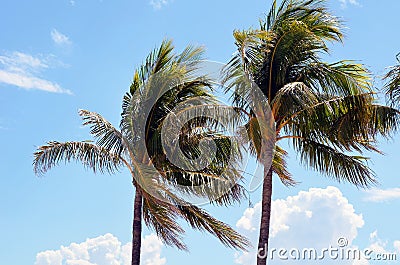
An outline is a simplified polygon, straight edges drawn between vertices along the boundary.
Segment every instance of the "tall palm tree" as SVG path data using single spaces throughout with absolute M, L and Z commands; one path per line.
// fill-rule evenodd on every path
M 386 83 L 384 89 L 392 105 L 399 106 L 400 106 L 400 52 L 399 54 L 398 52 L 397 57 L 398 64 L 390 68 L 390 69 L 386 75 L 384 76 L 384 80 L 386 80 Z
M 249 88 L 243 85 L 243 80 L 248 78 L 255 82 L 268 100 L 276 126 L 276 144 L 271 167 L 264 166 L 264 178 L 262 188 L 262 205 L 258 246 L 257 265 L 266 265 L 270 222 L 272 187 L 272 177 L 275 173 L 286 185 L 292 185 L 296 183 L 287 169 L 286 156 L 288 152 L 278 145 L 280 141 L 286 139 L 291 140 L 292 145 L 302 164 L 338 181 L 346 181 L 360 187 L 367 187 L 376 182 L 375 175 L 365 163 L 367 158 L 362 155 L 363 151 L 380 152 L 374 145 L 378 135 L 387 135 L 396 128 L 400 116 L 391 108 L 376 104 L 368 73 L 364 66 L 348 61 L 341 61 L 334 63 L 325 63 L 320 56 L 329 52 L 327 42 L 341 42 L 343 38 L 341 22 L 328 11 L 324 5 L 325 0 L 283 0 L 280 5 L 274 0 L 266 19 L 260 23 L 260 28 L 256 30 L 235 31 L 234 35 L 237 51 L 224 70 L 224 83 L 227 89 L 234 92 L 233 98 L 236 106 L 246 110 L 242 113 L 248 113 L 248 130 L 253 150 L 258 159 L 262 161 L 261 135 L 257 127 L 257 120 L 244 99 L 248 96 Z
M 229 204 L 239 200 L 243 194 L 242 187 L 237 184 L 231 186 L 228 193 L 218 197 L 213 192 L 203 193 L 196 189 L 189 188 L 218 177 L 225 176 L 228 182 L 233 175 L 241 175 L 234 171 L 221 174 L 229 157 L 231 144 L 229 138 L 210 133 L 206 136 L 215 139 L 218 159 L 210 163 L 209 168 L 196 171 L 187 171 L 174 166 L 162 153 L 160 126 L 173 107 L 192 98 L 213 99 L 208 89 L 209 83 L 205 77 L 197 77 L 192 74 L 202 56 L 203 49 L 189 46 L 181 54 L 175 54 L 171 41 L 164 41 L 159 48 L 150 53 L 144 63 L 135 73 L 130 89 L 123 99 L 120 130 L 116 128 L 99 114 L 84 110 L 79 112 L 86 126 L 90 127 L 90 132 L 96 141 L 58 142 L 50 142 L 38 148 L 34 155 L 34 170 L 36 174 L 43 174 L 62 161 L 78 160 L 94 171 L 113 173 L 124 166 L 131 173 L 135 190 L 133 219 L 132 258 L 132 265 L 140 265 L 142 218 L 148 227 L 153 228 L 164 243 L 186 251 L 186 246 L 182 241 L 183 228 L 177 222 L 178 217 L 184 218 L 192 228 L 208 231 L 218 238 L 224 245 L 238 249 L 244 249 L 249 246 L 249 242 L 226 224 L 216 219 L 200 208 L 184 200 L 170 189 L 171 184 L 178 190 L 184 186 L 189 187 L 185 191 L 197 196 L 205 196 L 217 204 Z M 182 147 L 189 155 L 199 153 L 193 138 L 184 138 L 185 135 L 194 131 L 196 126 L 209 122 L 201 117 L 191 121 L 182 133 Z M 156 104 L 152 105 L 145 124 L 138 124 L 137 118 L 143 114 L 143 106 L 155 95 L 161 93 L 161 85 L 168 85 L 174 88 L 158 98 Z M 149 162 L 155 165 L 157 176 L 153 178 L 144 172 Z M 146 143 L 144 149 L 137 148 L 139 142 Z M 145 132 L 145 139 L 141 139 L 141 132 Z M 164 80 L 155 86 L 153 82 Z M 157 74 L 164 78 L 153 78 Z

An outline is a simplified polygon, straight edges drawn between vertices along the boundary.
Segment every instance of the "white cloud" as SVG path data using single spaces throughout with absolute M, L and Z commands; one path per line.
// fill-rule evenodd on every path
M 394 241 L 393 245 L 395 249 L 399 254 L 400 252 L 400 241 L 399 240 L 395 240 L 397 241 Z
M 37 253 L 35 265 L 117 265 L 131 265 L 131 243 L 128 243 L 122 246 L 121 242 L 114 236 L 108 233 L 103 236 L 95 237 L 97 238 L 88 239 L 84 242 L 80 243 L 73 243 L 67 247 L 61 246 L 60 250 L 49 250 Z M 161 257 L 162 243 L 155 234 L 151 234 L 144 237 L 142 241 L 141 254 L 141 264 L 148 265 L 163 265 L 166 263 L 166 259 Z
M 150 0 L 150 6 L 151 4 L 153 8 L 157 10 L 161 9 L 164 5 L 165 6 L 171 2 L 170 0 Z
M 386 253 L 385 248 L 387 244 L 388 243 L 383 241 L 379 238 L 378 233 L 378 232 L 376 229 L 374 232 L 370 233 L 370 241 L 371 243 L 368 248 L 372 250 L 377 253 Z
M 365 199 L 365 200 L 375 202 L 380 202 L 392 200 L 400 198 L 400 188 L 393 188 L 391 189 L 385 189 L 387 190 L 381 189 L 373 189 L 366 191 L 367 195 L 367 196 Z
M 41 90 L 49 92 L 58 93 L 63 93 L 72 94 L 71 91 L 64 89 L 58 84 L 45 79 L 39 78 L 39 73 L 45 69 L 49 68 L 49 63 L 44 59 L 38 58 L 31 55 L 19 52 L 11 53 L 0 55 L 0 83 L 11 85 L 26 89 L 34 89 Z
M 23 53 L 19 52 L 13 52 L 13 53 L 5 55 L 0 55 L 0 64 L 8 68 L 9 69 L 20 72 L 23 72 L 28 70 L 32 71 L 34 70 L 38 70 L 44 68 L 48 68 L 48 65 L 42 60 L 38 58 L 36 58 L 28 54 Z
M 352 5 L 357 6 L 361 6 L 361 4 L 356 0 L 339 0 L 340 4 L 341 2 L 341 7 L 344 8 L 346 8 L 349 4 Z
M 22 74 L 14 73 L 1 70 L 0 71 L 0 82 L 1 82 L 23 88 L 28 89 L 36 89 L 57 93 L 64 93 L 71 94 L 71 92 L 67 90 L 62 89 L 58 84 L 42 79 L 35 77 L 30 76 L 26 76 Z
M 52 29 L 51 34 L 50 32 L 52 40 L 58 45 L 71 45 L 72 43 L 69 38 L 69 37 L 63 34 L 57 30 L 56 29 Z M 74 3 L 76 2 L 71 2 L 72 5 L 76 4 Z
M 270 249 L 274 247 L 278 249 L 283 248 L 289 249 L 296 248 L 300 249 L 309 248 L 322 249 L 331 246 L 337 246 L 337 240 L 341 237 L 346 237 L 350 246 L 357 235 L 358 231 L 364 224 L 363 218 L 361 214 L 356 214 L 354 208 L 336 187 L 327 187 L 326 189 L 312 188 L 307 191 L 301 191 L 295 196 L 290 196 L 285 199 L 279 199 L 272 202 L 270 242 Z M 246 209 L 243 215 L 236 224 L 240 232 L 248 236 L 251 242 L 258 242 L 258 234 L 260 217 L 261 203 L 257 203 L 253 208 Z M 235 256 L 235 261 L 237 264 L 250 265 L 255 265 L 256 252 L 254 251 L 243 253 L 237 252 Z M 332 264 L 332 260 L 326 260 L 327 263 L 321 261 L 320 264 Z M 274 259 L 272 264 L 281 264 L 278 260 Z M 289 260 L 282 263 L 283 264 L 292 264 Z M 304 264 L 304 261 L 299 263 L 293 262 L 295 264 Z
M 394 252 L 392 249 L 388 249 L 388 241 L 385 241 L 380 238 L 376 229 L 374 232 L 370 233 L 370 245 L 365 248 L 373 252 L 371 253 L 370 257 L 372 261 L 373 260 L 378 256 L 376 255 L 384 255 L 389 258 L 389 256 L 392 260 L 393 258 L 398 259 L 398 254 L 397 256 L 396 252 L 400 253 L 400 241 L 395 241 L 393 242 Z M 353 263 L 353 265 L 370 265 L 370 263 L 364 258 L 357 263 Z M 385 264 L 391 263 L 388 260 Z
M 142 242 L 142 246 L 141 253 L 142 264 L 147 265 L 162 265 L 166 264 L 166 258 L 161 258 L 161 253 L 162 247 L 163 245 L 161 241 L 155 234 L 151 234 L 151 235 L 146 236 Z

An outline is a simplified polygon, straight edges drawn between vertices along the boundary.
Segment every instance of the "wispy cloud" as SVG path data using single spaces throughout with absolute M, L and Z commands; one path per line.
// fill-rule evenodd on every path
M 69 38 L 69 37 L 64 34 L 63 34 L 56 29 L 52 29 L 51 33 L 51 37 L 55 44 L 56 43 L 58 45 L 71 45 L 72 43 Z M 71 3 L 73 6 L 75 3 L 74 1 L 73 4 Z
M 341 5 L 342 8 L 346 8 L 348 5 L 361 6 L 361 4 L 356 0 L 340 0 L 338 1 L 342 4 Z
M 365 199 L 365 200 L 375 202 L 382 202 L 396 199 L 400 199 L 400 188 L 393 188 L 391 189 L 373 189 L 366 191 L 367 195 Z
M 0 83 L 6 84 L 26 89 L 33 89 L 56 93 L 63 93 L 72 94 L 70 90 L 63 89 L 60 85 L 54 82 L 41 78 L 40 73 L 49 67 L 49 63 L 44 59 L 38 58 L 28 54 L 14 51 L 16 52 L 0 55 Z
M 171 2 L 171 0 L 150 0 L 150 4 L 155 10 L 159 10 L 160 9 L 164 6 L 165 6 Z

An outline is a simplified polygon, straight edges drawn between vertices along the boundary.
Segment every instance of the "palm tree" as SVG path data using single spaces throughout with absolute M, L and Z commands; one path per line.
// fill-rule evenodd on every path
M 200 208 L 184 200 L 173 191 L 170 186 L 191 193 L 195 196 L 205 196 L 217 204 L 229 204 L 239 200 L 243 195 L 242 187 L 237 184 L 230 186 L 229 192 L 220 197 L 211 192 L 200 192 L 192 187 L 203 184 L 216 177 L 221 178 L 220 173 L 226 166 L 226 161 L 229 157 L 228 148 L 231 144 L 229 138 L 210 133 L 206 136 L 215 138 L 218 159 L 211 163 L 208 168 L 197 171 L 187 171 L 174 166 L 162 153 L 160 128 L 167 114 L 178 104 L 192 98 L 213 99 L 208 91 L 209 83 L 205 77 L 197 77 L 192 74 L 202 56 L 203 49 L 189 46 L 180 54 L 176 55 L 171 41 L 164 41 L 159 48 L 150 53 L 143 65 L 136 71 L 129 91 L 123 98 L 120 131 L 99 114 L 84 110 L 79 111 L 85 126 L 89 126 L 95 141 L 59 142 L 50 142 L 38 148 L 34 155 L 34 170 L 36 174 L 43 174 L 62 161 L 78 160 L 94 171 L 113 173 L 124 167 L 128 169 L 132 176 L 135 189 L 133 221 L 132 256 L 132 265 L 140 265 L 142 218 L 148 227 L 153 228 L 164 243 L 186 251 L 186 246 L 182 241 L 183 228 L 177 222 L 178 217 L 183 218 L 193 228 L 209 232 L 218 238 L 224 245 L 238 249 L 244 249 L 249 246 L 249 242 L 226 224 L 216 219 Z M 202 117 L 190 121 L 181 136 L 183 149 L 190 155 L 199 153 L 193 138 L 183 138 L 186 134 L 196 130 L 195 126 L 210 122 Z M 156 104 L 152 104 L 144 124 L 138 124 L 147 102 L 162 92 L 161 86 L 167 85 L 174 88 L 157 98 Z M 146 171 L 150 163 L 154 164 L 156 170 L 147 175 Z M 225 175 L 227 182 L 233 176 L 240 173 L 228 171 Z M 141 138 L 143 131 L 145 138 Z
M 385 85 L 384 89 L 392 105 L 400 106 L 400 53 L 398 53 L 397 56 L 397 60 L 399 64 L 392 67 L 390 69 L 386 75 L 383 78 L 387 81 Z
M 375 175 L 366 164 L 367 157 L 362 156 L 363 151 L 380 152 L 374 145 L 378 135 L 387 135 L 396 128 L 399 118 L 398 114 L 391 108 L 376 104 L 374 94 L 370 84 L 368 71 L 362 65 L 349 61 L 341 61 L 334 63 L 325 63 L 320 56 L 329 52 L 327 42 L 341 42 L 343 38 L 341 22 L 328 11 L 324 5 L 325 0 L 283 0 L 280 5 L 274 0 L 266 19 L 260 23 L 260 29 L 255 30 L 235 31 L 234 35 L 237 52 L 223 71 L 225 86 L 234 93 L 233 99 L 236 106 L 249 114 L 247 128 L 253 151 L 261 162 L 265 150 L 261 146 L 261 136 L 257 126 L 257 119 L 246 101 L 241 99 L 249 97 L 249 88 L 243 85 L 244 80 L 248 78 L 255 82 L 268 100 L 276 127 L 276 144 L 271 167 L 264 166 L 264 178 L 262 188 L 262 204 L 257 261 L 257 265 L 265 265 L 267 260 L 272 188 L 272 177 L 275 173 L 286 185 L 294 185 L 295 182 L 287 168 L 286 158 L 287 152 L 277 144 L 284 139 L 291 140 L 292 145 L 302 164 L 338 181 L 347 181 L 359 187 L 367 187 L 376 182 Z

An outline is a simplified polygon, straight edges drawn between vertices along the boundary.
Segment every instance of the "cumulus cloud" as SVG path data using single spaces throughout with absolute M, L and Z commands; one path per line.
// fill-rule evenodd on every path
M 374 232 L 370 233 L 370 242 L 371 242 L 368 248 L 372 250 L 377 253 L 385 253 L 386 251 L 385 249 L 387 245 L 387 242 L 384 241 L 379 238 L 377 229 Z
M 366 191 L 367 195 L 367 196 L 365 199 L 365 200 L 375 202 L 380 202 L 392 200 L 400 198 L 400 188 L 394 188 L 390 189 L 373 189 Z
M 67 247 L 61 246 L 60 250 L 49 250 L 37 253 L 35 265 L 117 265 L 131 265 L 131 242 L 124 245 L 114 236 L 108 233 L 103 236 L 89 239 L 81 243 L 72 243 Z M 151 234 L 144 237 L 142 241 L 141 256 L 141 264 L 148 265 L 163 265 L 166 263 L 166 259 L 161 257 L 162 243 L 155 234 Z
M 60 45 L 68 45 L 72 44 L 72 43 L 69 38 L 69 37 L 63 34 L 56 29 L 52 29 L 52 31 L 50 32 L 52 40 L 53 40 L 55 44 Z M 72 2 L 73 3 L 72 5 L 76 4 L 74 3 L 76 2 Z
M 394 241 L 393 245 L 395 249 L 399 254 L 400 252 L 400 241 L 399 240 L 395 240 L 397 241 Z
M 45 59 L 34 57 L 31 55 L 24 53 L 15 51 L 15 52 L 0 55 L 0 83 L 6 84 L 26 89 L 34 89 L 57 93 L 64 93 L 71 94 L 71 91 L 64 89 L 58 84 L 40 77 L 41 72 L 49 67 L 49 63 Z
M 165 6 L 171 2 L 170 0 L 150 0 L 150 4 L 155 10 L 159 10 L 160 9 L 164 6 Z
M 394 241 L 393 244 L 394 249 L 391 248 L 390 245 L 387 240 L 383 240 L 379 237 L 378 232 L 376 229 L 374 232 L 370 233 L 370 238 L 369 236 L 370 243 L 365 249 L 372 251 L 370 255 L 370 260 L 376 260 L 376 258 L 380 258 L 384 257 L 388 260 L 384 264 L 392 263 L 394 259 L 395 260 L 398 260 L 398 254 L 396 253 L 400 253 L 400 241 Z M 363 257 L 362 258 L 358 263 L 353 263 L 353 265 L 370 265 L 371 263 Z M 383 262 L 383 260 L 380 261 Z
M 146 236 L 142 242 L 141 255 L 142 260 L 142 264 L 147 265 L 162 265 L 166 264 L 166 258 L 161 258 L 161 252 L 163 245 L 161 241 L 155 234 L 151 234 L 151 235 Z
M 290 196 L 285 199 L 273 200 L 272 205 L 270 235 L 270 248 L 284 248 L 289 250 L 293 248 L 301 249 L 308 248 L 314 248 L 318 250 L 332 246 L 338 246 L 337 240 L 342 237 L 346 238 L 350 246 L 357 235 L 359 229 L 365 224 L 361 214 L 356 214 L 354 208 L 343 195 L 337 187 L 327 187 L 326 189 L 312 188 L 307 191 L 301 191 L 295 196 Z M 249 237 L 252 242 L 258 242 L 258 235 L 261 207 L 260 201 L 252 208 L 246 209 L 243 215 L 236 224 L 240 232 Z M 252 252 L 238 252 L 234 255 L 236 264 L 251 265 L 255 265 L 256 251 L 254 248 Z M 274 259 L 270 264 L 304 264 L 304 261 L 281 261 Z M 332 264 L 332 260 L 325 260 L 318 263 L 325 264 Z M 351 264 L 350 260 L 347 264 Z

